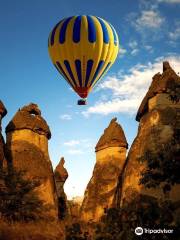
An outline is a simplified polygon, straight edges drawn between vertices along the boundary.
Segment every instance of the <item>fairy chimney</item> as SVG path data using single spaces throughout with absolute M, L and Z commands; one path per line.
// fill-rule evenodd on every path
M 68 214 L 68 208 L 67 197 L 64 191 L 64 184 L 66 180 L 68 177 L 68 173 L 66 169 L 64 166 L 65 162 L 64 157 L 62 157 L 54 172 L 55 181 L 57 194 L 58 198 L 58 209 L 59 214 L 58 214 L 60 219 L 61 219 L 65 218 Z
M 41 115 L 41 111 L 39 110 L 38 105 L 32 103 L 19 109 L 13 118 L 9 123 L 6 128 L 6 148 L 8 165 L 16 168 L 16 169 L 25 171 L 27 178 L 31 179 L 35 178 L 39 180 L 41 184 L 37 189 L 38 194 L 40 199 L 44 201 L 44 203 L 50 205 L 52 209 L 50 213 L 53 217 L 57 217 L 57 209 L 55 185 L 52 166 L 48 151 L 48 141 L 51 137 L 51 133 L 49 127 L 46 122 Z
M 119 173 L 123 168 L 124 163 L 126 158 L 126 153 L 128 146 L 122 127 L 117 123 L 117 118 L 113 118 L 108 127 L 104 131 L 104 133 L 99 140 L 95 148 L 96 156 L 96 163 L 94 168 L 92 177 L 90 181 L 87 186 L 85 193 L 84 198 L 81 209 L 81 216 L 83 220 L 88 221 L 92 220 L 93 221 L 98 221 L 103 214 L 104 214 L 105 210 L 113 205 L 113 198 L 115 193 L 116 187 L 118 180 Z
M 174 166 L 178 164 L 180 154 L 178 152 L 180 148 L 179 144 L 180 128 L 180 78 L 170 66 L 168 62 L 163 62 L 163 74 L 157 73 L 154 77 L 149 89 L 142 102 L 137 113 L 136 120 L 140 122 L 139 124 L 138 133 L 132 145 L 128 154 L 126 167 L 123 176 L 123 180 L 121 205 L 127 204 L 137 197 L 142 196 L 149 196 L 158 199 L 162 199 L 167 198 L 173 201 L 180 201 L 180 185 L 176 184 L 170 185 L 172 183 L 164 182 L 159 178 L 160 181 L 157 187 L 148 187 L 143 184 L 142 183 L 143 176 L 149 176 L 146 180 L 146 184 L 148 179 L 152 184 L 154 174 L 157 174 L 156 178 L 162 174 L 165 174 L 161 171 L 169 172 L 172 177 L 176 177 L 170 171 L 172 170 L 170 166 Z

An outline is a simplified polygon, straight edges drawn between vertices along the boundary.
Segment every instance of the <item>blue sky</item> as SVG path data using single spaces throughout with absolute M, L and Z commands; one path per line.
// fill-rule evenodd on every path
M 95 0 L 88 1 L 78 0 L 50 0 L 36 0 L 29 1 L 19 0 L 13 1 L 1 1 L 0 14 L 0 27 L 1 31 L 0 46 L 0 78 L 1 98 L 8 110 L 8 114 L 2 123 L 4 128 L 19 108 L 31 102 L 37 103 L 49 125 L 52 132 L 52 138 L 49 142 L 49 151 L 54 168 L 62 155 L 65 157 L 69 177 L 65 185 L 65 189 L 69 198 L 73 196 L 82 195 L 85 188 L 91 176 L 95 160 L 94 148 L 99 138 L 113 117 L 117 117 L 125 132 L 129 144 L 130 146 L 137 132 L 138 123 L 134 120 L 138 107 L 150 84 L 152 76 L 156 73 L 162 71 L 162 61 L 167 58 L 176 71 L 180 72 L 180 0 L 159 0 L 153 1 L 113 0 L 109 1 Z M 53 26 L 62 18 L 79 14 L 87 14 L 100 16 L 112 24 L 117 31 L 120 41 L 120 51 L 116 62 L 108 73 L 89 96 L 87 106 L 76 106 L 78 97 L 57 72 L 49 59 L 47 45 L 48 36 Z

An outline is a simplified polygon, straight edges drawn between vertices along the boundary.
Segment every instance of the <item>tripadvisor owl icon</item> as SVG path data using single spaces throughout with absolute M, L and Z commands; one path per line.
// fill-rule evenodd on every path
M 143 233 L 143 228 L 139 227 L 136 227 L 135 232 L 136 235 L 142 235 Z

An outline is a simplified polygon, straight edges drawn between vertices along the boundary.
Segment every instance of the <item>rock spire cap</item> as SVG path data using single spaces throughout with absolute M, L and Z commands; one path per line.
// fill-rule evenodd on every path
M 100 150 L 104 149 L 108 147 L 114 147 L 118 146 L 121 147 L 128 148 L 128 144 L 123 130 L 121 126 L 117 122 L 117 118 L 113 118 L 110 123 L 108 127 L 105 129 L 103 134 L 100 138 L 95 148 L 95 150 L 96 152 Z
M 51 137 L 51 133 L 49 127 L 46 122 L 42 117 L 41 115 L 41 111 L 39 109 L 37 104 L 31 103 L 30 104 L 25 106 L 18 110 L 14 117 L 13 118 L 9 123 L 6 128 L 6 133 L 9 132 L 22 129 L 29 129 L 41 135 L 45 135 L 49 140 Z
M 172 69 L 168 61 L 164 61 L 163 64 L 163 72 L 164 72 L 169 69 Z
M 153 76 L 152 81 L 152 82 L 147 93 L 142 101 L 137 113 L 136 118 L 137 121 L 140 121 L 141 117 L 146 113 L 148 112 L 148 100 L 153 97 L 157 94 L 162 93 L 168 93 L 168 91 L 172 89 L 172 90 L 178 87 L 180 87 L 180 78 L 171 67 L 169 63 L 170 62 L 164 61 L 163 64 L 163 72 L 162 74 L 158 73 Z
M 60 161 L 55 170 L 55 177 L 56 181 L 63 182 L 65 182 L 68 177 L 68 173 L 66 169 L 65 167 L 64 169 L 64 165 L 65 161 L 63 156 L 60 160 Z

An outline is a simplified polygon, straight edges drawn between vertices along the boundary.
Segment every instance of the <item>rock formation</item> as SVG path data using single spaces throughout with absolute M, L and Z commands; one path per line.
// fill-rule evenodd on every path
M 72 220 L 74 219 L 76 220 L 80 218 L 80 212 L 83 199 L 83 197 L 77 196 L 75 197 L 74 197 L 70 200 L 68 200 L 68 203 L 70 215 Z
M 51 162 L 49 157 L 48 148 L 48 140 L 51 136 L 50 130 L 45 120 L 41 117 L 41 112 L 36 104 L 32 103 L 19 109 L 13 118 L 9 123 L 6 128 L 6 148 L 8 165 L 14 167 L 19 170 L 22 170 L 26 172 L 26 176 L 31 179 L 35 178 L 40 181 L 40 185 L 37 189 L 38 194 L 40 199 L 53 208 L 50 212 L 51 216 L 57 217 L 56 193 L 53 172 Z
M 115 193 L 119 173 L 122 169 L 126 158 L 126 152 L 128 145 L 123 131 L 120 125 L 116 122 L 116 118 L 111 120 L 109 127 L 105 129 L 104 133 L 99 140 L 97 144 L 95 149 L 96 153 L 96 163 L 94 168 L 92 177 L 86 189 L 81 209 L 81 216 L 83 220 L 88 221 L 92 220 L 93 221 L 98 221 L 100 217 L 104 214 L 105 209 L 111 207 L 113 203 L 113 197 Z
M 0 169 L 1 169 L 4 163 L 5 157 L 4 150 L 5 150 L 4 148 L 5 144 L 4 139 L 1 132 L 2 130 L 1 125 L 1 121 L 3 117 L 7 114 L 7 111 L 3 103 L 2 102 L 1 100 L 0 102 Z
M 126 162 L 125 171 L 121 180 L 122 190 L 121 206 L 133 200 L 137 196 L 147 196 L 159 199 L 169 199 L 175 202 L 180 200 L 180 186 L 176 181 L 175 177 L 177 177 L 175 171 L 179 171 L 180 153 L 180 143 L 179 139 L 180 133 L 180 77 L 173 71 L 168 62 L 163 62 L 163 74 L 158 73 L 154 77 L 151 85 L 139 108 L 136 118 L 139 123 L 138 133 L 130 149 Z
M 65 161 L 63 157 L 62 157 L 54 172 L 56 187 L 58 199 L 58 200 L 59 218 L 61 219 L 65 218 L 66 215 L 67 217 L 68 209 L 67 198 L 65 193 L 64 190 L 64 184 L 66 180 L 68 177 L 68 173 L 66 169 L 64 166 Z

